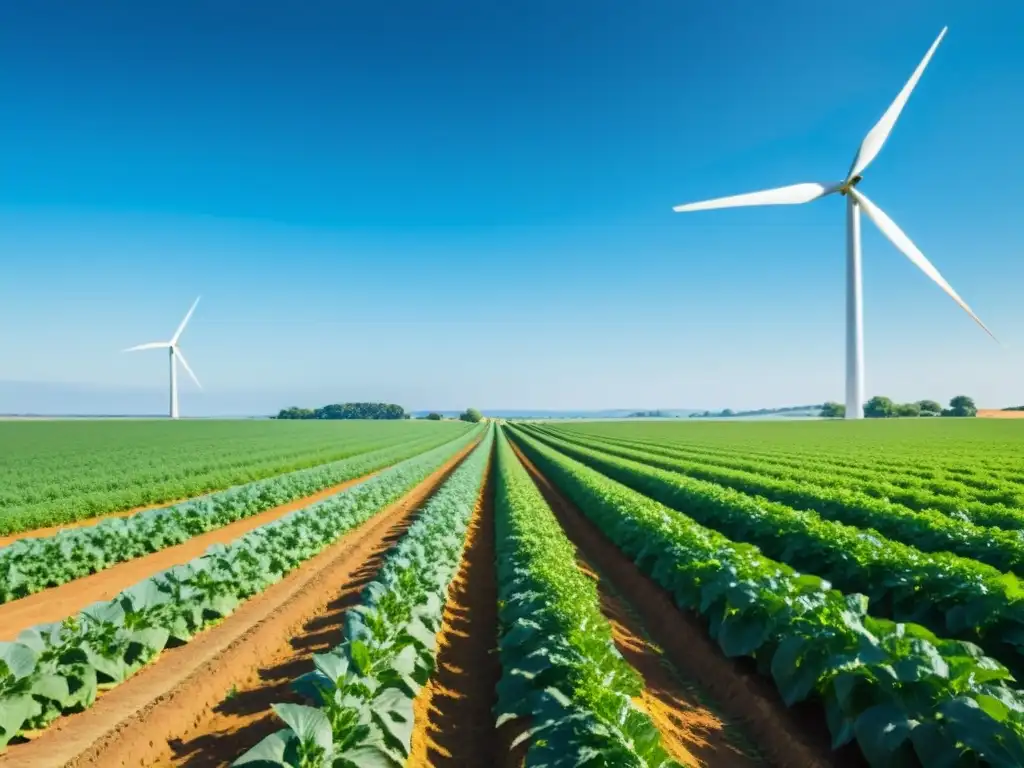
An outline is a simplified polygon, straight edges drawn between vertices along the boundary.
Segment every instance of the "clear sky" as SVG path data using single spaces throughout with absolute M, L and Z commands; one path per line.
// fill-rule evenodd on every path
M 759 407 L 843 399 L 844 370 L 844 210 L 839 197 L 804 206 L 674 214 L 674 203 L 844 175 L 862 138 L 892 100 L 944 24 L 950 30 L 861 188 L 894 218 L 1005 344 L 1000 348 L 869 225 L 864 223 L 867 390 L 905 400 L 970 393 L 985 407 L 1024 403 L 1024 231 L 1020 213 L 1024 187 L 1024 5 L 1017 0 L 816 2 L 551 0 L 358 3 L 164 0 L 75 3 L 36 0 L 0 4 L 0 381 L 82 384 L 101 390 L 150 389 L 161 407 L 167 367 L 163 353 L 120 354 L 122 347 L 169 337 L 196 294 L 204 296 L 181 343 L 206 392 L 182 383 L 182 413 L 209 413 L 227 400 L 266 407 L 356 399 L 393 400 L 411 408 Z M 21 408 L 11 395 L 0 412 Z

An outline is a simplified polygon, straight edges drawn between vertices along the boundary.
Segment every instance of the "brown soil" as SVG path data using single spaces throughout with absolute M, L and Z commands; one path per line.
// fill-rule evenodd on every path
M 996 409 L 979 409 L 977 412 L 977 417 L 984 418 L 1015 419 L 1019 419 L 1024 418 L 1024 411 L 1004 411 Z
M 762 761 L 736 745 L 735 727 L 725 723 L 717 714 L 708 708 L 683 683 L 669 662 L 664 658 L 662 649 L 647 637 L 641 622 L 610 584 L 582 554 L 578 553 L 581 571 L 597 584 L 603 613 L 611 625 L 615 644 L 622 656 L 643 678 L 646 688 L 634 701 L 638 708 L 647 713 L 662 735 L 662 744 L 673 758 L 684 765 L 728 768 L 761 765 Z
M 0 548 L 19 540 L 29 538 L 42 538 L 54 535 L 62 530 L 91 526 L 110 518 L 124 518 L 142 512 L 175 505 L 191 499 L 183 498 L 135 508 L 123 511 L 112 512 L 97 516 L 83 519 L 54 526 L 33 529 L 19 532 L 0 537 Z
M 493 479 L 489 467 L 487 477 L 467 532 L 467 539 L 460 567 L 449 588 L 442 627 L 438 637 L 437 666 L 433 675 L 414 702 L 414 729 L 408 766 L 496 766 L 500 764 L 492 709 L 496 699 L 496 687 L 502 670 L 496 653 L 498 630 L 495 564 L 494 495 Z
M 662 650 L 675 669 L 706 691 L 733 722 L 740 723 L 769 762 L 785 768 L 822 768 L 835 765 L 827 731 L 809 727 L 784 705 L 772 687 L 763 679 L 734 660 L 727 659 L 709 637 L 701 620 L 678 609 L 670 595 L 647 577 L 513 445 L 517 453 L 578 550 L 595 567 L 635 613 L 645 632 Z M 656 720 L 660 728 L 666 719 L 674 723 L 665 739 L 666 745 L 678 737 L 687 751 L 705 765 L 732 765 L 751 758 L 743 756 L 730 734 L 714 724 L 722 722 L 688 693 L 681 696 L 658 681 L 647 686 L 653 700 L 644 703 L 658 713 Z M 650 662 L 637 669 L 644 675 Z
M 377 559 L 411 520 L 417 509 L 442 483 L 474 446 L 463 450 L 400 500 L 240 607 L 236 612 L 186 645 L 163 652 L 160 659 L 105 695 L 87 711 L 62 718 L 31 742 L 12 746 L 0 759 L 1 768 L 34 768 L 57 765 L 79 768 L 150 765 L 225 765 L 279 726 L 266 713 L 268 703 L 292 698 L 283 681 L 311 669 L 310 655 L 337 643 L 345 609 L 355 601 L 360 584 L 372 579 Z
M 131 560 L 120 563 L 88 576 L 0 605 L 0 641 L 14 640 L 22 630 L 43 623 L 60 621 L 97 601 L 112 599 L 124 589 L 172 566 L 185 563 L 205 553 L 212 544 L 231 542 L 243 534 L 279 518 L 290 512 L 319 501 L 368 479 L 371 474 L 332 487 L 313 495 L 262 512 L 192 538 L 183 543 Z

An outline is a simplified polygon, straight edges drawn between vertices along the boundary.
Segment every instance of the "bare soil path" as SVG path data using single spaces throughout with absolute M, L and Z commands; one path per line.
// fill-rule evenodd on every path
M 370 474 L 329 488 L 315 494 L 262 512 L 192 538 L 180 544 L 137 558 L 120 563 L 88 576 L 0 605 L 0 641 L 14 640 L 24 629 L 44 623 L 59 621 L 98 601 L 111 599 L 125 589 L 155 574 L 203 555 L 212 544 L 231 542 L 246 533 L 281 517 L 365 481 L 374 475 Z
M 361 581 L 372 578 L 373 558 L 380 555 L 475 445 L 465 448 L 405 496 L 269 588 L 242 605 L 235 613 L 183 646 L 165 651 L 160 659 L 100 698 L 91 709 L 61 719 L 28 743 L 12 745 L 0 759 L 0 768 L 35 768 L 55 766 L 102 768 L 161 765 L 224 765 L 280 725 L 264 720 L 266 713 L 258 710 L 262 689 L 284 692 L 281 682 L 312 668 L 310 655 L 337 642 L 345 607 L 353 602 Z
M 782 703 L 775 691 L 753 671 L 723 656 L 698 618 L 678 610 L 669 594 L 648 578 L 535 467 L 513 442 L 514 449 L 594 576 L 598 579 L 604 611 L 612 623 L 618 649 L 646 680 L 646 692 L 639 703 L 652 717 L 662 733 L 665 746 L 677 756 L 689 754 L 688 763 L 704 766 L 757 765 L 758 759 L 745 748 L 744 731 L 768 763 L 786 768 L 824 768 L 838 764 L 832 756 L 827 731 L 822 733 L 814 721 L 810 728 Z M 706 692 L 724 717 L 703 703 L 694 689 Z
M 497 654 L 498 625 L 495 562 L 494 500 L 493 466 L 489 465 L 480 497 L 467 531 L 467 540 L 459 570 L 450 586 L 441 631 L 438 637 L 437 665 L 433 675 L 414 702 L 414 728 L 409 766 L 496 766 L 500 764 L 493 711 L 501 669 Z

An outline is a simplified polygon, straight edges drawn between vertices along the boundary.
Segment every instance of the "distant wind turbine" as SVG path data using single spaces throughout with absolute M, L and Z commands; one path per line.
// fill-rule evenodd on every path
M 180 324 L 171 340 L 166 342 L 155 342 L 143 344 L 123 350 L 125 352 L 130 352 L 151 349 L 168 349 L 170 361 L 170 418 L 175 419 L 179 418 L 176 360 L 180 362 L 184 368 L 199 387 L 202 388 L 196 376 L 188 364 L 178 345 L 178 341 L 194 311 L 199 301 L 199 296 L 195 301 Z
M 679 212 L 746 206 L 796 204 L 807 203 L 837 192 L 847 197 L 847 221 L 846 419 L 863 419 L 864 387 L 863 315 L 860 212 L 862 207 L 868 217 L 897 248 L 967 312 L 990 336 L 995 337 L 932 264 L 895 223 L 865 195 L 856 188 L 865 170 L 881 150 L 924 70 L 947 31 L 945 26 L 894 101 L 865 138 L 844 181 L 829 183 L 806 183 L 677 206 L 672 209 Z

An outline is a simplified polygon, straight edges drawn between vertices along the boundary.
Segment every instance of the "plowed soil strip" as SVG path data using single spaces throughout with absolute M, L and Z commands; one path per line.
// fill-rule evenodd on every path
M 489 465 L 483 489 L 467 531 L 467 540 L 459 570 L 450 586 L 441 631 L 438 637 L 437 665 L 434 674 L 414 701 L 414 728 L 409 766 L 496 766 L 500 764 L 492 711 L 501 670 L 496 651 L 498 630 L 495 565 L 494 486 Z
M 787 708 L 765 681 L 724 656 L 710 638 L 700 620 L 677 609 L 670 595 L 649 579 L 540 472 L 513 443 L 516 452 L 583 558 L 601 572 L 602 580 L 616 592 L 604 604 L 616 629 L 616 643 L 626 659 L 646 678 L 649 698 L 642 703 L 662 731 L 667 746 L 676 739 L 704 766 L 751 764 L 752 758 L 745 755 L 720 719 L 680 684 L 671 687 L 665 677 L 654 677 L 654 665 L 644 656 L 656 657 L 655 650 L 658 645 L 675 669 L 706 692 L 731 721 L 740 724 L 772 764 L 789 768 L 824 768 L 835 764 L 830 754 L 827 733 L 811 733 Z M 638 623 L 631 625 L 625 621 L 631 612 Z M 642 646 L 646 635 L 652 639 L 648 648 Z M 618 607 L 627 602 L 632 611 Z
M 0 605 L 0 641 L 14 640 L 24 629 L 43 623 L 60 621 L 97 601 L 112 599 L 124 589 L 173 566 L 186 563 L 203 554 L 212 544 L 231 542 L 246 533 L 281 517 L 367 480 L 376 473 L 347 481 L 307 497 L 273 508 L 194 537 L 180 544 L 137 558 L 120 563 L 88 576 Z
M 245 604 L 218 625 L 197 636 L 191 643 L 164 652 L 160 659 L 102 697 L 89 710 L 63 718 L 30 742 L 12 746 L 0 759 L 1 768 L 37 768 L 47 766 L 106 768 L 146 765 L 225 765 L 279 725 L 266 717 L 258 691 L 265 687 L 284 692 L 280 682 L 312 668 L 309 659 L 313 653 L 337 643 L 344 609 L 355 602 L 360 581 L 367 580 L 372 558 L 409 522 L 417 509 L 443 482 L 475 445 L 466 448 L 400 500 Z M 229 728 L 221 742 L 207 725 Z M 233 713 L 227 706 L 239 698 L 246 706 Z M 185 753 L 196 746 L 203 751 Z

